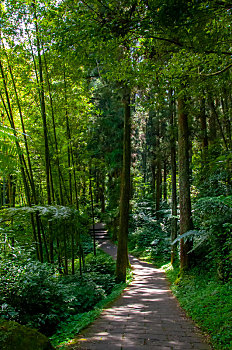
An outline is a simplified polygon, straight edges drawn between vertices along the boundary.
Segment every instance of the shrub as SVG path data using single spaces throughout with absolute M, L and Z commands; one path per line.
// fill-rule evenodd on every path
M 10 320 L 14 320 L 24 324 L 30 325 L 41 330 L 48 328 L 52 330 L 64 315 L 65 311 L 63 304 L 63 297 L 58 279 L 54 274 L 51 266 L 30 260 L 25 265 L 21 265 L 18 260 L 16 264 L 14 260 L 5 264 L 1 261 L 1 271 L 4 272 L 1 277 L 0 298 L 2 306 L 0 312 L 0 316 Z
M 166 261 L 169 255 L 170 249 L 170 237 L 168 219 L 166 215 L 167 210 L 163 210 L 160 216 L 162 219 L 158 220 L 156 219 L 155 212 L 153 208 L 152 201 L 142 201 L 144 202 L 135 203 L 131 217 L 130 225 L 129 238 L 129 248 L 132 253 L 139 256 L 144 255 L 147 257 L 152 259 Z
M 203 243 L 207 249 L 205 250 L 208 252 L 207 257 L 209 259 L 217 262 L 219 277 L 223 280 L 227 280 L 232 277 L 232 238 L 231 234 L 232 224 L 232 196 L 220 196 L 218 197 L 209 197 L 201 198 L 195 203 L 194 212 L 195 226 L 203 232 L 205 236 Z
M 93 254 L 94 253 L 89 254 L 86 258 L 85 265 L 86 263 L 85 269 L 86 267 L 86 272 L 98 272 L 104 274 L 108 274 L 113 275 L 115 271 L 115 263 L 110 256 L 107 256 L 107 255 L 103 253 L 98 251 L 98 253 L 95 257 Z
M 87 272 L 82 276 L 77 275 L 69 276 L 61 276 L 54 272 L 54 266 L 36 261 L 33 261 L 26 253 L 18 254 L 13 258 L 0 260 L 0 267 L 1 272 L 0 283 L 0 300 L 1 306 L 0 313 L 0 317 L 9 320 L 13 320 L 36 328 L 47 335 L 51 335 L 55 330 L 60 321 L 67 319 L 70 315 L 81 313 L 88 311 L 97 303 L 104 298 L 112 289 L 115 284 L 115 279 L 112 273 L 115 264 L 110 257 L 100 254 L 95 258 L 91 255 L 87 259 Z

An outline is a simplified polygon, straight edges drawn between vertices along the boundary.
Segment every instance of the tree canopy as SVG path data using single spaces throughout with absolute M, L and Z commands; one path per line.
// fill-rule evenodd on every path
M 85 254 L 89 254 L 85 235 L 96 222 L 105 222 L 114 240 L 119 242 L 116 272 L 117 281 L 125 281 L 128 264 L 128 249 L 146 252 L 164 260 L 170 258 L 173 264 L 178 263 L 183 272 L 205 259 L 214 264 L 215 271 L 221 280 L 228 281 L 231 277 L 231 247 L 232 143 L 231 133 L 232 103 L 231 87 L 232 49 L 231 15 L 232 7 L 230 1 L 172 0 L 127 0 L 39 1 L 6 0 L 0 2 L 0 200 L 3 255 L 12 248 L 28 244 L 34 247 L 34 259 L 42 263 L 48 262 L 67 275 L 78 270 L 81 274 L 85 267 Z

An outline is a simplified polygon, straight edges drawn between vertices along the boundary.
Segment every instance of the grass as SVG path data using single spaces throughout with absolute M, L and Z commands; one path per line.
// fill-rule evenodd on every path
M 96 304 L 93 310 L 80 314 L 72 315 L 69 319 L 62 323 L 60 323 L 59 328 L 56 333 L 50 338 L 52 345 L 60 349 L 67 349 L 67 344 L 71 342 L 79 332 L 90 324 L 101 314 L 102 310 L 110 305 L 114 300 L 118 298 L 126 287 L 132 280 L 132 273 L 128 269 L 127 276 L 127 283 L 116 284 L 111 293 L 107 297 Z
M 225 283 L 220 282 L 214 272 L 203 269 L 196 268 L 189 271 L 182 275 L 181 278 L 178 277 L 179 269 L 178 267 L 172 267 L 170 263 L 163 267 L 170 282 L 172 291 L 179 301 L 180 304 L 190 317 L 200 326 L 202 330 L 206 332 L 210 335 L 212 343 L 215 349 L 222 350 L 232 350 L 232 280 Z
M 129 253 L 134 256 L 141 260 L 152 264 L 157 268 L 161 268 L 167 261 L 166 257 L 160 256 L 153 256 L 150 252 L 150 251 L 135 249 L 133 250 L 129 250 Z

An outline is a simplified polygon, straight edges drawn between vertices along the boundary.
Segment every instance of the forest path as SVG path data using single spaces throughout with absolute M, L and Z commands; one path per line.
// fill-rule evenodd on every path
M 68 347 L 68 349 L 95 350 L 101 349 L 106 350 L 126 349 L 135 350 L 145 349 L 162 350 L 177 350 L 181 349 L 186 350 L 194 349 L 199 350 L 208 350 L 212 348 L 205 341 L 204 337 L 191 320 L 187 318 L 169 289 L 167 280 L 163 272 L 159 269 L 154 268 L 153 266 L 130 256 L 130 261 L 132 265 L 134 278 L 133 282 L 125 289 L 123 293 L 109 308 L 104 310 L 99 318 L 82 332 Z M 116 258 L 117 247 L 108 241 L 102 241 L 99 246 L 102 250 Z

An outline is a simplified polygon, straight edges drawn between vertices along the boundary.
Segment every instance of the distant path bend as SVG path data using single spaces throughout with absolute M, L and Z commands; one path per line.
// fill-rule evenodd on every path
M 130 261 L 133 268 L 134 279 L 130 286 L 126 288 L 122 295 L 112 304 L 110 308 L 104 310 L 99 318 L 82 332 L 68 348 L 75 350 L 79 349 L 84 350 L 110 350 L 123 349 L 138 350 L 142 349 L 147 350 L 207 350 L 211 349 L 201 333 L 191 320 L 187 318 L 169 289 L 165 274 L 160 270 L 155 268 L 151 265 L 130 256 Z M 116 258 L 117 247 L 108 241 L 104 241 L 99 244 L 102 250 Z

